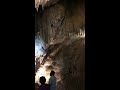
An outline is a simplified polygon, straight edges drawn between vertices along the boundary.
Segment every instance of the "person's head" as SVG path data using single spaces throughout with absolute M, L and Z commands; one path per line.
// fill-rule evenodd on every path
M 46 80 L 47 79 L 43 76 L 41 77 L 40 77 L 39 81 L 41 84 L 45 84 Z
M 50 73 L 50 76 L 54 76 L 55 74 L 54 70 L 53 72 L 52 70 Z

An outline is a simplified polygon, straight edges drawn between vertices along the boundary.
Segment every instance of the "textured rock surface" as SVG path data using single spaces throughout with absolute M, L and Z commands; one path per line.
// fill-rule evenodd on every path
M 41 6 L 42 4 L 43 9 L 44 7 L 48 7 L 48 6 L 56 4 L 59 0 L 35 0 L 35 8 L 38 9 L 40 4 Z
M 68 35 L 68 33 L 77 33 L 77 30 L 81 28 L 85 25 L 85 17 L 84 4 L 81 4 L 81 3 L 77 5 L 76 4 L 77 2 L 71 6 L 66 5 L 64 2 L 60 2 L 60 3 L 54 5 L 46 8 L 45 9 L 43 12 L 42 17 L 39 17 L 38 20 L 38 30 L 37 28 L 36 32 L 40 31 L 44 31 L 43 32 L 42 36 L 44 34 L 45 36 L 49 36 L 48 37 L 44 37 L 44 38 L 48 38 L 48 40 L 45 40 L 49 42 L 49 39 L 50 41 L 52 37 L 53 38 L 57 40 L 57 38 L 59 39 L 65 36 L 66 35 Z
M 58 90 L 85 90 L 84 83 L 85 85 L 85 40 L 80 38 L 75 38 L 77 34 L 78 35 L 80 28 L 83 28 L 85 24 L 85 13 L 84 2 L 81 0 L 75 0 L 75 3 L 74 0 L 61 0 L 61 2 L 45 8 L 42 14 L 43 15 L 39 15 L 40 12 L 36 13 L 36 26 L 35 30 L 36 34 L 38 32 L 45 42 L 49 44 L 52 40 L 53 43 L 63 43 L 63 45 L 62 47 L 53 59 L 53 67 L 48 67 L 48 69 L 57 67 L 61 70 L 56 73 L 58 75 L 60 75 L 61 79 L 62 80 L 58 82 L 58 87 L 57 85 Z M 63 42 L 64 37 L 68 37 L 68 40 Z M 74 38 L 76 39 L 71 39 Z

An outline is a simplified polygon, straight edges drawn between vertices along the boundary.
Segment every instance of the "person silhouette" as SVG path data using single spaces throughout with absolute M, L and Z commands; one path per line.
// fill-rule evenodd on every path
M 40 77 L 39 81 L 41 84 L 39 88 L 39 90 L 50 90 L 49 85 L 44 82 L 46 82 L 46 78 L 43 76 L 41 77 Z
M 56 79 L 55 75 L 54 77 L 55 73 L 56 72 L 52 71 L 50 73 L 51 78 L 50 76 L 49 82 L 50 90 L 56 90 Z

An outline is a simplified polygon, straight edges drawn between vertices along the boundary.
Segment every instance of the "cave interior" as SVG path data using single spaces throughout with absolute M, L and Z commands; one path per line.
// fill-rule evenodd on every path
M 36 87 L 35 85 L 36 90 L 38 89 L 39 83 L 39 77 L 43 75 L 46 77 L 47 81 L 46 83 L 48 82 L 49 76 L 50 71 L 53 70 L 57 73 L 55 73 L 57 80 L 57 90 L 85 90 L 85 1 L 83 0 L 48 0 L 47 2 L 43 4 L 41 3 L 37 9 L 35 7 L 35 79 Z

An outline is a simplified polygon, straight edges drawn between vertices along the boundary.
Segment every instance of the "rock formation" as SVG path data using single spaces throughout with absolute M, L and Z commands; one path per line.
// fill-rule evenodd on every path
M 45 6 L 44 9 L 40 9 L 40 11 L 36 11 L 35 16 L 35 34 L 36 36 L 40 36 L 41 38 L 45 43 L 45 48 L 50 45 L 53 44 L 55 49 L 54 48 L 52 53 L 50 53 L 51 57 L 48 56 L 45 63 L 46 67 L 45 67 L 48 72 L 53 69 L 54 70 L 56 71 L 57 82 L 57 86 L 58 90 L 85 90 L 85 5 L 84 0 L 57 0 L 53 4 L 52 1 L 53 0 L 49 0 L 49 4 L 48 2 L 43 6 Z

